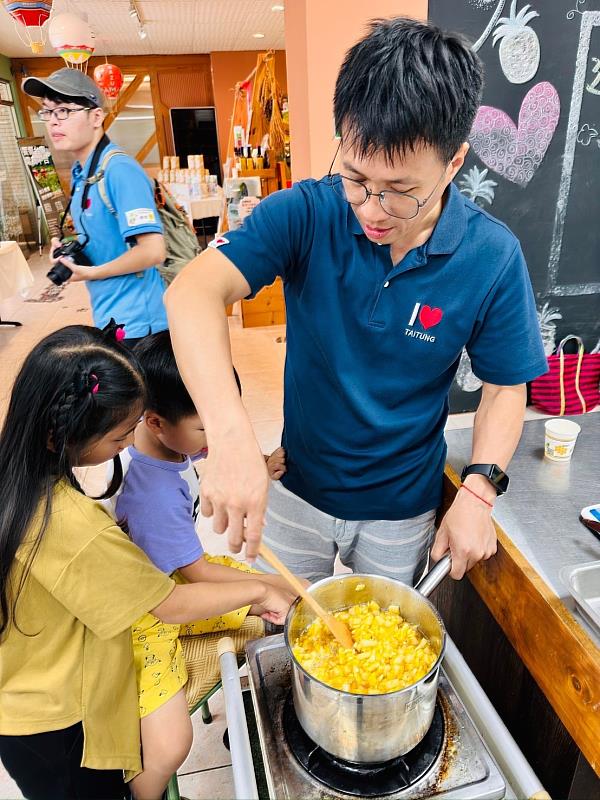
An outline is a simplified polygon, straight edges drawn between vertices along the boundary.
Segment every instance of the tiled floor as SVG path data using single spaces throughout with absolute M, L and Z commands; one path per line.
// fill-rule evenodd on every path
M 285 350 L 283 327 L 241 329 L 239 317 L 233 316 L 230 323 L 233 358 L 243 386 L 243 398 L 264 453 L 269 453 L 278 446 L 282 423 L 282 378 Z M 0 319 L 17 319 L 23 323 L 23 328 L 0 328 L 0 420 L 3 416 L 12 381 L 24 357 L 40 338 L 63 325 L 91 322 L 89 300 L 84 284 L 67 285 L 56 302 L 34 303 L 19 297 L 0 303 Z M 180 791 L 191 800 L 217 800 L 234 797 L 229 753 L 222 744 L 222 735 L 226 726 L 222 694 L 210 701 L 214 720 L 210 726 L 203 725 L 200 713 L 193 717 L 195 736 L 192 752 L 181 769 Z M 227 553 L 226 538 L 212 533 L 210 520 L 201 520 L 200 534 L 207 552 Z M 29 263 L 37 279 L 27 298 L 36 298 L 49 285 L 44 276 L 48 267 L 45 259 L 34 256 Z M 10 800 L 23 797 L 0 765 L 0 800 Z M 447 428 L 472 427 L 473 414 L 452 415 L 448 422 Z M 539 416 L 536 412 L 527 410 L 527 418 Z

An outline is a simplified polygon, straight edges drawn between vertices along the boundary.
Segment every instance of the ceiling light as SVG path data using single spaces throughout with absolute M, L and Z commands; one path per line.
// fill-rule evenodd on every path
M 265 34 L 261 33 L 254 33 L 253 35 L 252 33 L 253 38 L 260 39 L 265 38 Z
M 271 8 L 272 11 L 284 11 L 285 8 L 284 5 L 280 4 L 275 4 L 277 5 L 273 5 Z
M 147 37 L 147 33 L 143 25 L 140 24 L 138 31 L 138 35 L 141 40 L 143 40 Z

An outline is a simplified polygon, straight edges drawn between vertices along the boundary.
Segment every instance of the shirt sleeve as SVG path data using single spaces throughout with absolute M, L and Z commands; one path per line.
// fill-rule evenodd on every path
M 53 596 L 75 617 L 101 639 L 111 638 L 131 626 L 145 613 L 153 609 L 169 596 L 175 585 L 172 579 L 155 568 L 146 556 L 115 524 L 102 530 L 79 551 L 69 562 L 61 572 L 53 586 L 47 587 Z
M 300 183 L 293 187 L 273 193 L 262 200 L 245 220 L 241 228 L 228 232 L 211 244 L 229 259 L 244 276 L 251 288 L 249 298 L 279 277 L 285 282 L 293 281 L 298 275 L 299 271 L 307 256 L 311 240 L 314 216 L 311 199 Z
M 132 158 L 116 155 L 108 165 L 105 181 L 106 191 L 112 207 L 116 210 L 119 228 L 124 240 L 137 235 L 147 233 L 163 233 L 162 226 L 154 200 L 154 194 L 151 183 L 140 165 Z
M 475 375 L 485 382 L 497 385 L 515 385 L 530 381 L 548 370 L 536 310 L 535 302 L 527 267 L 521 248 L 517 243 L 506 265 L 491 288 L 480 309 L 472 336 L 467 347 Z
M 126 484 L 117 502 L 117 520 L 124 520 L 128 532 L 132 540 L 144 551 L 157 568 L 168 574 L 199 559 L 204 552 L 195 528 L 193 501 L 186 484 L 181 479 L 178 473 L 165 473 L 161 482 L 152 492 L 128 493 Z

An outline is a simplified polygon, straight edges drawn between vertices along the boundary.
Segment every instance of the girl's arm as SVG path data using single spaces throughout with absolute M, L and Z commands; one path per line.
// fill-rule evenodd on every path
M 235 568 L 209 562 L 205 558 L 200 558 L 191 564 L 179 569 L 180 574 L 189 582 L 198 582 L 202 581 L 228 583 L 240 581 L 258 580 L 285 592 L 295 597 L 286 581 L 279 575 L 263 573 L 253 573 L 243 572 Z M 299 578 L 308 587 L 309 582 Z
M 223 583 L 192 583 L 175 586 L 170 595 L 150 612 L 163 622 L 175 624 L 204 619 L 227 613 L 247 605 L 252 606 L 252 612 L 276 624 L 282 624 L 291 604 L 290 594 L 285 593 L 252 575 L 250 580 L 241 580 Z

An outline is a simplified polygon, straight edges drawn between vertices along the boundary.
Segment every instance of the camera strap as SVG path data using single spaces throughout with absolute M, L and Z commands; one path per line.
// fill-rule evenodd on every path
M 81 207 L 82 217 L 87 204 L 87 200 L 91 186 L 103 178 L 104 174 L 104 170 L 100 170 L 97 174 L 96 172 L 102 153 L 111 142 L 108 135 L 104 134 L 97 144 L 92 155 L 88 172 L 84 182 L 84 187 L 81 198 Z M 73 187 L 71 187 L 71 196 L 67 206 L 61 218 L 60 227 L 60 238 L 62 239 L 63 226 L 72 204 L 73 196 Z M 81 222 L 86 240 L 82 246 L 85 246 L 89 240 L 89 236 L 86 231 L 82 221 Z

